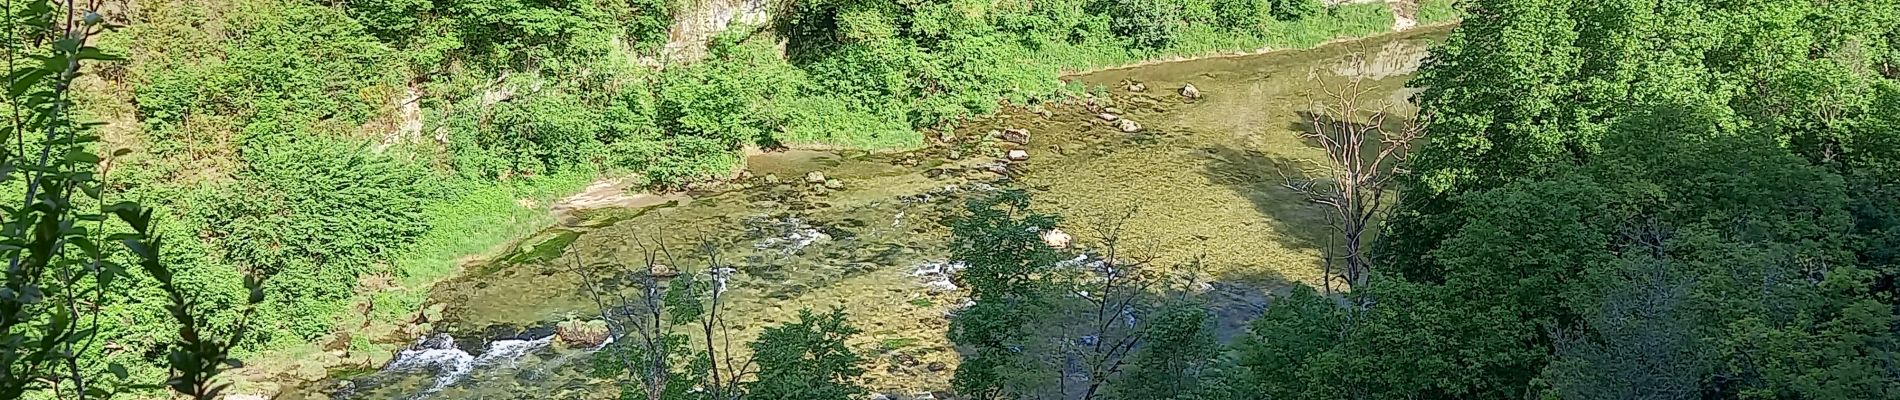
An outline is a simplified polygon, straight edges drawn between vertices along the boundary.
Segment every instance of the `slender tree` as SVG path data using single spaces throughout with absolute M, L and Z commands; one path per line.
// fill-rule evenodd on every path
M 1328 219 L 1343 254 L 1334 255 L 1330 245 L 1325 262 L 1327 279 L 1323 287 L 1332 290 L 1334 262 L 1344 263 L 1339 275 L 1348 288 L 1362 285 L 1373 264 L 1368 251 L 1376 227 L 1386 211 L 1395 178 L 1405 172 L 1401 167 L 1414 144 L 1424 137 L 1425 131 L 1417 121 L 1394 115 L 1394 105 L 1375 96 L 1380 86 L 1366 84 L 1364 77 L 1356 75 L 1329 80 L 1316 71 L 1313 77 L 1325 96 L 1313 104 L 1313 110 L 1304 114 L 1312 129 L 1301 136 L 1320 147 L 1327 155 L 1326 161 L 1307 168 L 1291 165 L 1282 167 L 1283 186 L 1307 196 L 1310 201 L 1326 207 Z M 1348 57 L 1354 69 L 1363 70 L 1368 63 L 1363 52 Z

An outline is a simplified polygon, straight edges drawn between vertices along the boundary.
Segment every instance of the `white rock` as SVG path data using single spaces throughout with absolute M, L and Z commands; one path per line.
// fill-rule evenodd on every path
M 1120 119 L 1118 126 L 1120 130 L 1126 133 L 1132 133 L 1140 131 L 1142 128 L 1139 124 L 1131 120 L 1125 119 Z
M 1072 236 L 1059 229 L 1051 229 L 1040 234 L 1041 238 L 1048 246 L 1059 249 L 1067 248 L 1073 240 Z
M 1029 158 L 1029 154 L 1025 150 L 1019 149 L 1012 150 L 1009 150 L 1006 154 L 1007 159 L 1011 161 L 1027 161 Z

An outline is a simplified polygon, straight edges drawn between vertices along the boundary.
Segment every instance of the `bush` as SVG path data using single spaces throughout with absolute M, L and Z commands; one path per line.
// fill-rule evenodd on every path
M 192 202 L 207 205 L 200 216 L 207 241 L 234 267 L 266 276 L 269 299 L 261 310 L 275 329 L 258 329 L 259 333 L 284 332 L 302 340 L 328 332 L 330 317 L 354 291 L 357 276 L 377 270 L 396 251 L 405 247 L 428 228 L 421 212 L 425 200 L 435 195 L 424 170 L 363 151 L 360 147 L 334 141 L 284 135 L 275 139 L 259 139 L 244 149 L 248 167 L 234 183 L 209 189 Z
M 1272 17 L 1281 21 L 1296 21 L 1319 13 L 1324 9 L 1319 0 L 1268 0 Z
M 1273 18 L 1269 12 L 1271 7 L 1266 0 L 1216 0 L 1213 5 L 1213 11 L 1215 15 L 1216 25 L 1233 31 L 1256 34 L 1264 30 L 1266 21 Z
M 1172 43 L 1181 24 L 1180 7 L 1166 0 L 1112 0 L 1112 4 L 1109 8 L 1110 21 L 1109 26 L 1115 34 L 1127 39 L 1136 47 L 1153 50 L 1164 48 Z

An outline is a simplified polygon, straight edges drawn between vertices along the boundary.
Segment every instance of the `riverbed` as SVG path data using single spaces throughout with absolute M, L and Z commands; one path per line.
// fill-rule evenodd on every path
M 928 148 L 898 153 L 790 150 L 748 156 L 746 177 L 626 207 L 585 210 L 466 269 L 463 276 L 433 287 L 424 337 L 379 370 L 343 377 L 307 389 L 307 397 L 370 399 L 611 398 L 612 380 L 590 375 L 592 347 L 564 344 L 550 336 L 556 323 L 593 319 L 602 309 L 587 288 L 644 265 L 647 256 L 661 255 L 666 268 L 692 274 L 716 265 L 733 269 L 724 296 L 738 348 L 763 327 L 793 320 L 800 309 L 844 309 L 864 332 L 848 343 L 866 359 L 865 387 L 900 398 L 946 389 L 957 364 L 945 316 L 965 300 L 947 275 L 947 219 L 957 215 L 964 199 L 1011 187 L 1029 191 L 1037 210 L 1063 216 L 1062 228 L 1084 249 L 1099 241 L 1098 230 L 1120 223 L 1124 249 L 1176 275 L 1188 275 L 1219 316 L 1222 336 L 1236 336 L 1275 292 L 1299 284 L 1320 285 L 1322 251 L 1329 246 L 1324 212 L 1283 185 L 1283 174 L 1324 158 L 1322 152 L 1299 138 L 1322 86 L 1356 76 L 1399 115 L 1409 115 L 1404 84 L 1445 29 L 1426 29 L 1303 50 L 1145 65 L 1066 77 L 1092 89 L 1057 102 L 1021 106 L 932 135 Z M 1026 144 L 1000 138 L 1011 129 L 1028 132 Z M 1196 100 L 1179 94 L 1189 84 L 1203 94 Z M 1008 160 L 1010 150 L 1021 150 L 1025 160 Z M 1140 129 L 1124 129 L 1122 120 L 1133 121 Z

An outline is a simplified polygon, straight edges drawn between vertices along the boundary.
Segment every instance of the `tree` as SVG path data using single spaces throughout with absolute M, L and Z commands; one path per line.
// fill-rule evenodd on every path
M 1363 285 L 1372 268 L 1372 258 L 1368 248 L 1374 239 L 1368 237 L 1383 218 L 1388 206 L 1386 197 L 1397 177 L 1405 172 L 1400 168 L 1415 143 L 1424 137 L 1423 124 L 1394 119 L 1391 104 L 1376 100 L 1368 101 L 1364 96 L 1377 90 L 1377 86 L 1366 87 L 1361 76 L 1347 76 L 1337 85 L 1325 83 L 1316 72 L 1314 79 L 1319 81 L 1325 97 L 1314 105 L 1315 111 L 1304 114 L 1313 130 L 1302 134 L 1303 138 L 1318 145 L 1327 155 L 1327 163 L 1317 166 L 1319 179 L 1308 178 L 1306 170 L 1290 175 L 1283 171 L 1284 186 L 1304 194 L 1312 201 L 1327 207 L 1328 219 L 1338 236 L 1343 254 L 1335 258 L 1345 263 L 1341 276 L 1348 288 Z M 1332 290 L 1334 257 L 1328 247 L 1325 288 Z M 1362 53 L 1350 57 L 1351 62 L 1363 67 L 1367 61 Z
M 990 196 L 970 200 L 965 207 L 966 214 L 952 222 L 951 254 L 953 259 L 967 263 L 967 268 L 957 277 L 969 288 L 972 304 L 951 317 L 950 339 L 968 351 L 952 380 L 952 386 L 960 395 L 976 399 L 1011 399 L 1032 393 L 1053 380 L 1022 351 L 1032 340 L 1027 329 L 1035 317 L 1045 310 L 1056 289 L 1042 274 L 1059 260 L 1059 256 L 1042 242 L 1038 233 L 1053 228 L 1058 220 L 1055 216 L 1030 212 L 1028 194 L 1015 190 L 1007 190 Z
M 1213 318 L 1202 303 L 1184 302 L 1164 306 L 1148 317 L 1140 333 L 1144 345 L 1136 349 L 1130 357 L 1128 370 L 1112 382 L 1113 398 L 1124 399 L 1194 399 L 1206 389 L 1202 385 L 1204 378 L 1210 374 L 1223 349 L 1216 340 L 1212 327 Z
M 855 398 L 866 391 L 851 381 L 864 372 L 857 364 L 863 360 L 846 346 L 845 339 L 862 331 L 850 325 L 841 309 L 835 309 L 828 313 L 817 314 L 801 309 L 798 321 L 779 326 L 767 328 L 751 346 L 759 366 L 758 379 L 746 384 L 747 395 L 756 399 L 821 400 Z
M 696 273 L 674 269 L 686 266 L 662 243 L 639 243 L 643 255 L 640 266 L 632 267 L 611 261 L 603 265 L 586 265 L 577 254 L 569 258 L 571 269 L 581 276 L 588 293 L 599 309 L 613 339 L 602 352 L 612 356 L 597 359 L 595 374 L 622 377 L 622 397 L 652 400 L 682 400 L 689 399 L 736 400 L 746 396 L 741 383 L 754 375 L 756 358 L 739 360 L 732 348 L 731 329 L 722 313 L 727 280 L 733 271 L 721 264 L 710 245 L 701 246 L 709 266 L 704 269 L 710 283 Z M 631 288 L 608 285 L 622 279 L 631 280 Z M 700 336 L 692 338 L 680 331 L 696 328 Z M 624 292 L 627 288 L 636 291 L 631 297 Z M 598 275 L 602 272 L 615 275 L 609 277 Z

